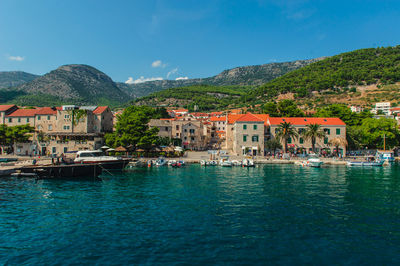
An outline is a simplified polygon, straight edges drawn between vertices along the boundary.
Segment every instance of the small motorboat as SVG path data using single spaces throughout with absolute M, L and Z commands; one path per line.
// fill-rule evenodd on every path
M 365 167 L 363 166 L 372 167 L 381 167 L 386 162 L 383 160 L 379 160 L 381 161 L 375 161 L 367 162 L 369 161 L 364 162 L 360 161 L 348 161 L 347 164 L 349 166 L 360 166 Z
M 242 162 L 242 167 L 255 167 L 254 161 L 251 159 L 244 159 Z
M 178 162 L 175 160 L 169 160 L 167 164 L 169 165 L 167 166 L 172 166 L 176 164 Z
M 308 159 L 305 162 L 305 166 L 313 167 L 318 168 L 320 168 L 323 163 L 317 155 L 313 154 L 311 155 L 310 155 Z
M 207 161 L 206 164 L 208 166 L 214 166 L 218 165 L 218 162 L 214 160 L 209 160 L 211 161 Z
M 158 167 L 167 165 L 167 160 L 163 157 L 159 157 L 156 161 L 156 166 L 158 166 Z
M 223 167 L 231 167 L 233 166 L 232 161 L 229 160 L 229 156 L 221 156 L 221 158 L 219 162 L 219 165 Z
M 207 161 L 203 160 L 201 160 L 200 163 L 201 166 L 208 166 Z
M 237 160 L 232 160 L 232 165 L 235 166 L 241 166 L 242 164 L 243 163 Z

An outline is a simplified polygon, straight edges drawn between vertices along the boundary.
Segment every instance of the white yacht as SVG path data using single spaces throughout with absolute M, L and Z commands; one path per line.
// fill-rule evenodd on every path
M 120 157 L 103 155 L 105 154 L 102 151 L 98 150 L 87 150 L 83 151 L 78 151 L 74 160 L 74 163 L 85 164 L 100 164 L 103 168 L 108 169 L 123 169 L 129 162 L 129 160 L 126 160 Z

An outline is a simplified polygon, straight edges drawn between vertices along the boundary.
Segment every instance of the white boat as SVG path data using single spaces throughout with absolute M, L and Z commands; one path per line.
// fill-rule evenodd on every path
M 232 160 L 232 165 L 235 166 L 241 166 L 242 164 L 240 161 L 236 160 Z
M 78 151 L 74 160 L 74 163 L 81 164 L 100 164 L 103 168 L 108 169 L 123 169 L 129 162 L 129 160 L 124 159 L 121 157 L 103 155 L 105 154 L 100 150 L 86 150 L 84 151 Z
M 323 163 L 317 155 L 313 154 L 311 154 L 308 159 L 299 163 L 295 163 L 302 166 L 314 167 L 315 168 L 320 168 Z
M 178 162 L 175 160 L 169 160 L 167 164 L 169 165 L 167 166 L 172 166 L 176 164 Z
M 158 166 L 163 166 L 167 165 L 167 162 L 165 158 L 161 157 L 159 158 L 158 158 L 155 165 Z
M 348 161 L 347 164 L 349 166 L 374 166 L 378 167 L 383 166 L 383 165 L 385 161 L 381 160 L 383 161 L 368 162 L 354 161 Z
M 200 163 L 201 166 L 207 166 L 207 162 L 205 160 L 201 160 Z
M 251 159 L 246 158 L 246 160 L 245 158 L 242 162 L 242 166 L 245 167 L 255 167 L 254 161 Z
M 221 165 L 219 166 L 226 167 L 232 167 L 233 165 L 231 161 L 227 160 L 225 161 L 221 160 L 219 164 Z
M 210 160 L 212 161 L 207 161 L 206 164 L 208 166 L 214 166 L 218 165 L 218 162 L 214 160 Z
M 381 150 L 383 151 L 378 150 L 375 156 L 375 157 L 385 161 L 389 163 L 394 163 L 395 161 L 394 152 L 392 151 L 387 151 Z

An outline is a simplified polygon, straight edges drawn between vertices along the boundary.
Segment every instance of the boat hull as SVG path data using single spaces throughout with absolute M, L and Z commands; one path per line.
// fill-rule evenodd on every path
M 83 165 L 90 164 L 96 164 L 100 166 L 102 168 L 108 170 L 121 170 L 125 168 L 129 163 L 129 160 L 111 160 L 109 161 L 88 161 L 76 163 L 76 165 L 83 164 Z
M 19 169 L 22 174 L 35 174 L 38 178 L 45 179 L 77 179 L 92 178 L 96 178 L 102 173 L 102 169 L 100 165 L 96 164 L 72 164 L 70 165 L 59 165 L 37 166 L 30 166 L 24 167 Z

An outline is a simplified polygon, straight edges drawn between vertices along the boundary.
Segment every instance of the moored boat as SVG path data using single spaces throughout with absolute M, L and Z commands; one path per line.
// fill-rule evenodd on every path
M 255 167 L 254 161 L 251 159 L 245 158 L 247 159 L 243 159 L 242 164 L 243 167 Z
M 29 166 L 21 167 L 17 172 L 20 176 L 25 177 L 29 176 L 44 179 L 73 179 L 92 178 L 96 178 L 102 173 L 103 167 L 99 164 L 72 164 L 68 165 L 49 165 L 33 166 Z
M 156 161 L 156 166 L 158 166 L 158 167 L 167 165 L 167 160 L 163 157 L 159 157 Z
M 310 155 L 308 159 L 305 161 L 305 165 L 311 167 L 320 168 L 323 163 L 319 157 L 317 155 L 313 154 L 314 155 Z
M 383 166 L 383 164 L 386 162 L 382 160 L 381 161 L 367 162 L 369 161 L 364 162 L 360 161 L 348 161 L 347 164 L 349 166 L 374 166 L 378 167 Z
M 78 151 L 74 160 L 75 165 L 76 164 L 97 164 L 101 167 L 108 170 L 120 170 L 124 168 L 128 165 L 129 161 L 128 159 L 124 159 L 120 157 L 103 155 L 105 154 L 101 151 L 97 150 L 94 151 L 87 150 L 83 151 Z

